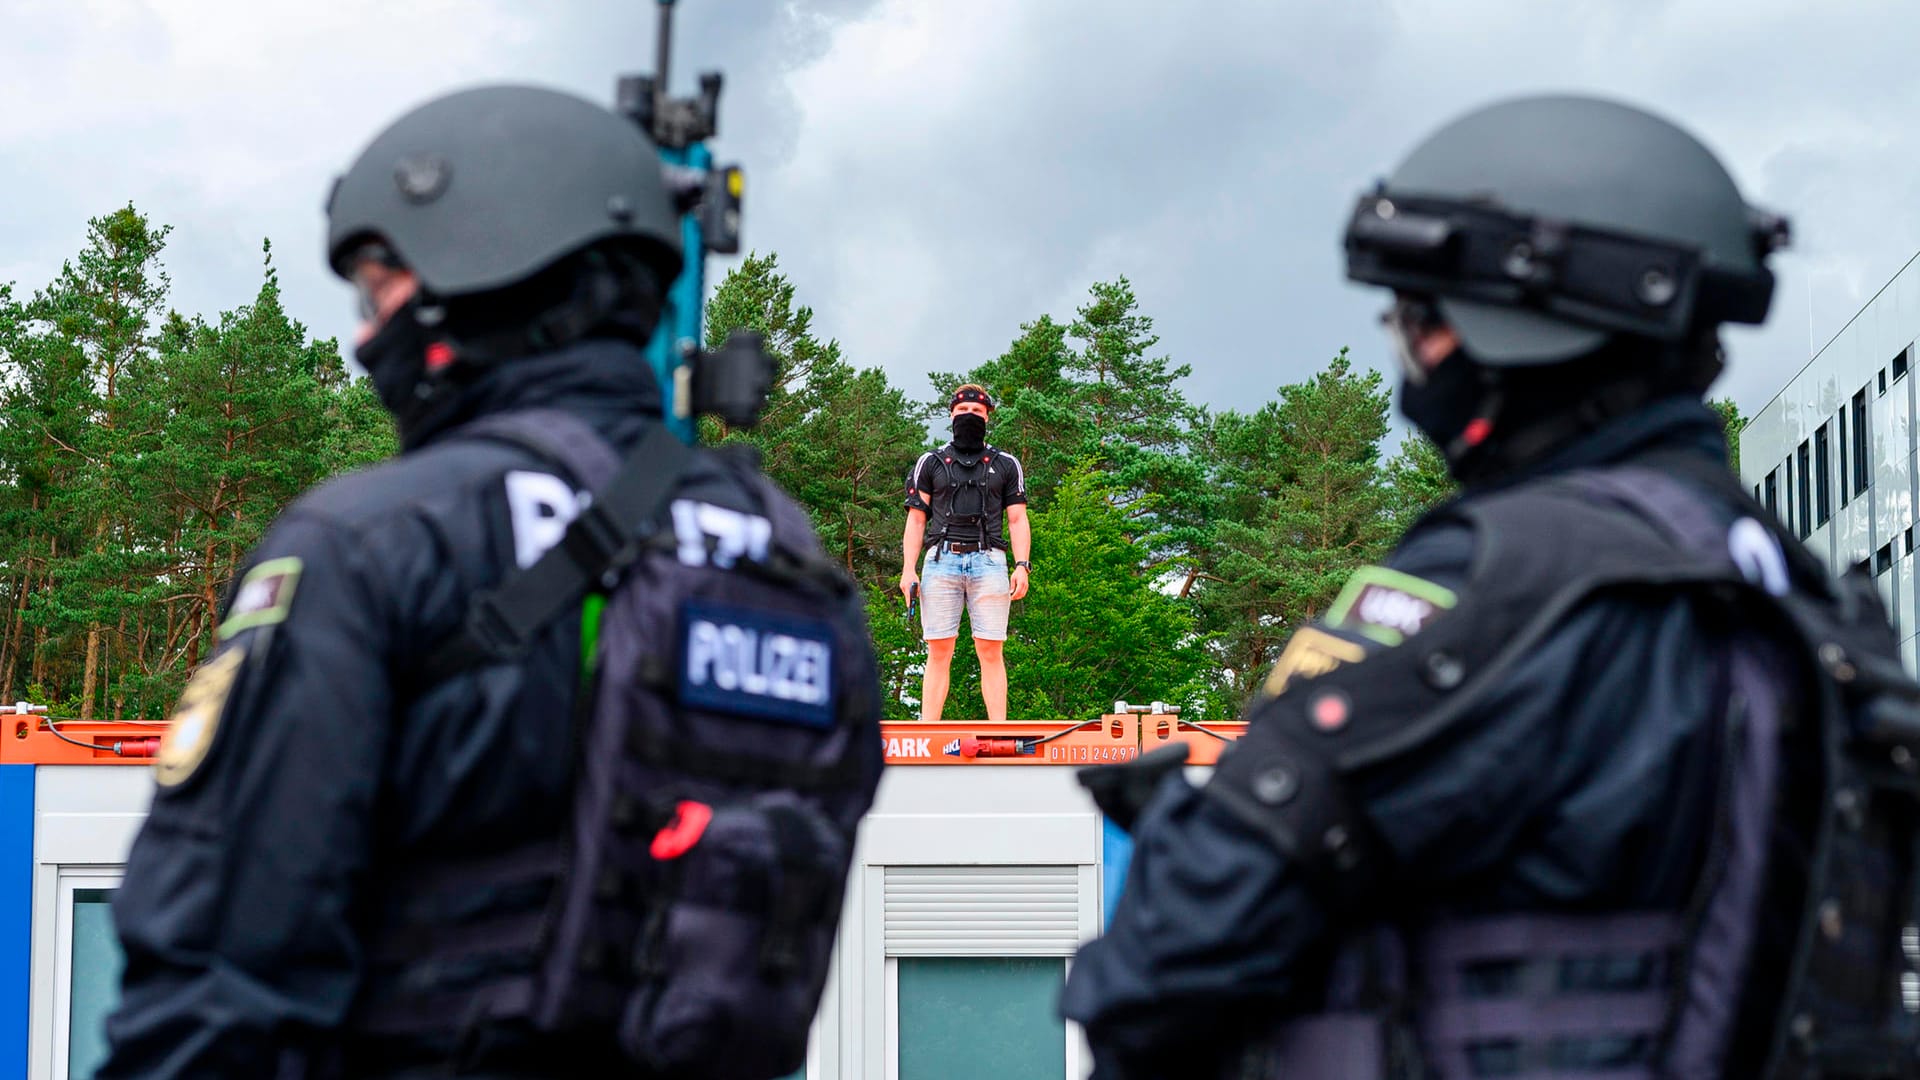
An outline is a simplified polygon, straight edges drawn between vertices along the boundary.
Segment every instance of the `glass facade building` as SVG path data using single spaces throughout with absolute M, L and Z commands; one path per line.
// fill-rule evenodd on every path
M 1916 503 L 1920 503 L 1920 469 L 1916 469 L 1915 380 L 1909 376 L 1920 331 L 1920 257 L 1915 257 L 1749 421 L 1740 438 L 1740 475 L 1753 494 L 1835 571 L 1863 565 L 1874 575 L 1901 641 L 1907 669 L 1916 670 L 1916 629 L 1920 629 L 1920 589 L 1915 588 L 1914 532 Z

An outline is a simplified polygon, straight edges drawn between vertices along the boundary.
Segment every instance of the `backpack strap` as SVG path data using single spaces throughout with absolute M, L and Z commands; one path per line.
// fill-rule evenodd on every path
M 622 463 L 598 433 L 576 417 L 552 409 L 496 415 L 467 426 L 462 434 L 512 443 L 560 465 L 590 486 L 592 501 L 569 525 L 561 540 L 532 565 L 511 573 L 495 588 L 478 593 L 468 608 L 463 626 L 428 655 L 421 678 L 429 685 L 466 669 L 518 659 L 543 627 L 577 605 L 585 594 L 637 557 L 640 539 L 651 532 L 668 499 L 695 462 L 695 453 L 662 425 L 654 425 Z

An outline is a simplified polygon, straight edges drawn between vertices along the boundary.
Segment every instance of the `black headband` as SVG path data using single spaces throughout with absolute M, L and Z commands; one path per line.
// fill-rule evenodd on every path
M 950 412 L 955 407 L 963 402 L 974 402 L 982 405 L 990 412 L 994 409 L 994 404 L 990 397 L 980 390 L 968 388 L 962 388 L 955 391 L 949 406 Z

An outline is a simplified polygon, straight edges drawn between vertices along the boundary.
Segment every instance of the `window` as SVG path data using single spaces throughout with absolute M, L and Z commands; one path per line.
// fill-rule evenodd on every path
M 1892 362 L 1892 370 L 1893 380 L 1897 381 L 1908 373 L 1909 357 L 1912 346 L 1910 345 L 1896 355 Z
M 1783 477 L 1780 494 L 1781 503 L 1780 518 L 1783 524 L 1790 530 L 1794 529 L 1794 465 L 1791 449 L 1783 466 Z
M 49 1003 L 52 1029 L 50 1075 L 65 1080 L 85 1080 L 92 1077 L 106 1056 L 105 1020 L 117 1002 L 123 955 L 112 921 L 111 900 L 120 878 L 119 870 L 102 867 L 61 867 L 56 873 L 53 895 L 53 961 Z
M 1091 934 L 1099 900 L 1098 876 L 1085 866 L 1036 864 L 943 866 L 897 865 L 870 868 L 869 886 L 880 896 L 878 933 L 871 943 L 883 957 L 884 990 L 874 1020 L 881 1031 L 886 1070 L 867 1074 L 910 1080 L 1046 1078 L 1056 1080 L 1083 1075 L 1082 1044 L 1054 1009 L 1076 943 Z
M 1815 501 L 1817 525 L 1824 526 L 1831 517 L 1831 468 L 1828 429 L 1824 423 L 1815 433 L 1814 447 Z
M 31 916 L 27 1067 L 22 1075 L 41 1080 L 93 1077 L 106 1050 L 103 1023 L 116 1003 L 123 960 L 109 908 L 128 852 L 154 794 L 149 770 L 104 768 L 42 769 L 34 777 L 33 903 Z
M 1812 520 L 1809 443 L 1803 440 L 1798 449 L 1798 470 L 1797 513 L 1799 526 L 1798 535 L 1803 541 L 1809 537 L 1813 527 Z
M 1889 543 L 1881 547 L 1874 557 L 1874 571 L 1875 575 L 1886 573 L 1892 567 L 1892 545 L 1890 541 Z
M 1904 552 L 1907 556 L 1913 554 L 1914 549 L 1913 544 L 1913 529 L 1910 525 L 1904 532 Z
M 1768 511 L 1778 516 L 1777 495 L 1777 479 L 1778 469 L 1767 475 L 1764 482 L 1764 491 L 1763 502 Z
M 1864 388 L 1854 396 L 1852 403 L 1854 476 L 1853 485 L 1855 494 L 1864 492 L 1870 483 L 1870 464 L 1868 460 L 1867 420 L 1866 411 L 1866 392 Z
M 124 957 L 112 922 L 111 901 L 114 889 L 77 887 L 72 891 L 67 1004 L 68 1076 L 75 1079 L 92 1076 L 105 1059 L 107 1050 L 104 1022 L 116 1003 Z
M 1010 1080 L 1066 1080 L 1067 1028 L 1055 1018 L 1055 1003 L 1064 981 L 1065 961 L 1054 956 L 952 957 L 920 956 L 897 959 L 898 1077 L 902 1080 L 971 1080 L 981 1077 Z
M 1838 473 L 1840 492 L 1840 506 L 1845 507 L 1850 499 L 1850 488 L 1848 467 L 1847 411 L 1844 407 L 1837 413 L 1839 466 Z
M 1888 372 L 1886 368 L 1882 368 L 1878 374 L 1878 394 L 1882 396 L 1886 393 L 1888 382 Z

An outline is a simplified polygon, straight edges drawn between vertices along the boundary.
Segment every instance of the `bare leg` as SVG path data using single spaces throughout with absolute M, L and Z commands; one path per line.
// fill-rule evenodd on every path
M 1003 641 L 974 638 L 974 647 L 980 666 L 983 697 L 989 721 L 1004 722 L 1007 718 L 1007 697 L 1008 681 L 1004 659 Z
M 931 722 L 938 722 L 941 718 L 944 702 L 949 690 L 950 668 L 957 638 L 950 637 L 928 640 L 928 655 L 923 677 L 921 720 Z

